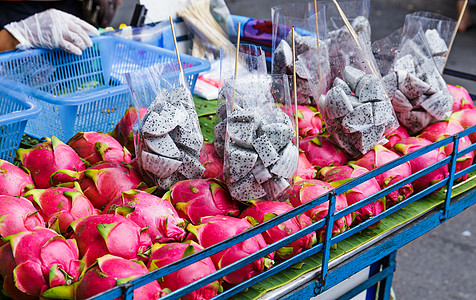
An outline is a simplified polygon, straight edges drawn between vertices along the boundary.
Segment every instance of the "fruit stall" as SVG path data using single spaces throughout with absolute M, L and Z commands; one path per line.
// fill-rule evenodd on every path
M 409 15 L 404 26 L 385 39 L 370 43 L 367 1 L 351 0 L 339 4 L 324 0 L 318 17 L 311 4 L 307 9 L 306 24 L 287 17 L 286 5 L 275 9 L 272 22 L 233 16 L 244 44 L 237 43 L 219 55 L 220 71 L 216 101 L 194 96 L 194 88 L 212 66 L 208 61 L 167 49 L 108 34 L 93 38 L 93 45 L 78 56 L 59 50 L 33 50 L 0 54 L 0 199 L 0 277 L 3 283 L 0 299 L 234 299 L 349 299 L 365 293 L 368 299 L 390 299 L 397 250 L 476 203 L 476 167 L 473 163 L 476 137 L 476 109 L 471 95 L 463 87 L 446 84 L 443 75 L 475 81 L 473 75 L 444 68 L 452 44 L 451 35 L 423 20 L 449 23 L 456 29 L 456 22 L 424 13 Z M 267 37 L 253 37 L 252 29 L 269 33 Z M 326 35 L 316 34 L 318 21 Z

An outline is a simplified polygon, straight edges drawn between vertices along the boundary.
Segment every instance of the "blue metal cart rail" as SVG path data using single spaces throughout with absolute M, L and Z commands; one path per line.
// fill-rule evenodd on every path
M 474 188 L 452 199 L 452 188 L 456 179 L 476 170 L 476 164 L 455 174 L 456 159 L 476 149 L 476 143 L 464 149 L 458 149 L 458 141 L 463 137 L 476 131 L 476 125 L 457 134 L 432 144 L 402 157 L 334 189 L 330 192 L 231 238 L 138 278 L 97 295 L 94 299 L 109 299 L 122 296 L 126 299 L 133 299 L 133 293 L 135 289 L 230 247 L 267 230 L 320 204 L 329 201 L 329 213 L 325 218 L 293 234 L 207 276 L 189 285 L 164 296 L 163 299 L 177 299 L 226 275 L 318 229 L 325 227 L 325 239 L 323 243 L 314 246 L 256 276 L 245 281 L 219 294 L 213 299 L 227 299 L 263 280 L 319 252 L 323 253 L 322 266 L 308 283 L 302 284 L 299 289 L 288 291 L 288 295 L 281 295 L 285 299 L 306 299 L 319 294 L 366 267 L 374 264 L 373 269 L 378 271 L 365 282 L 342 297 L 342 299 L 348 299 L 380 282 L 379 299 L 388 299 L 395 265 L 396 250 L 459 213 L 476 202 Z M 432 210 L 421 218 L 412 221 L 360 253 L 356 253 L 337 265 L 330 258 L 331 246 L 355 234 L 395 212 L 424 197 L 446 186 L 445 201 L 436 209 Z M 423 154 L 446 145 L 453 143 L 453 153 L 444 159 L 348 207 L 337 212 L 335 210 L 336 196 L 382 173 Z M 447 164 L 451 175 L 443 180 L 413 195 L 378 215 L 336 236 L 332 236 L 332 225 L 334 221 L 390 193 L 420 177 L 437 169 Z M 452 75 L 460 74 L 452 71 Z

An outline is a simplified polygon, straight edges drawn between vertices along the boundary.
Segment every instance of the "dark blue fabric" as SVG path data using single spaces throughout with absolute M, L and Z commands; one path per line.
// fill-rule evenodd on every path
M 26 18 L 36 13 L 52 8 L 58 9 L 76 16 L 84 20 L 82 13 L 81 2 L 77 0 L 49 1 L 0 1 L 0 31 L 6 25 L 14 21 L 18 21 Z

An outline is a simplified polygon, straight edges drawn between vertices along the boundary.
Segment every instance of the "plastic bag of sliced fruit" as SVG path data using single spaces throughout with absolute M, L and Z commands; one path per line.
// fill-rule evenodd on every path
M 412 134 L 416 134 L 430 124 L 443 120 L 451 115 L 453 103 L 453 99 L 434 59 L 431 48 L 419 22 L 410 22 L 408 18 L 405 26 L 397 30 L 384 39 L 374 42 L 372 46 L 382 73 L 386 74 L 383 78 L 384 86 L 390 98 L 400 124 L 406 128 Z
M 330 31 L 327 40 L 328 45 L 340 45 L 339 49 L 330 50 L 329 57 L 331 69 L 333 81 L 329 83 L 330 89 L 324 92 L 319 101 L 319 110 L 325 122 L 327 130 L 336 144 L 344 150 L 351 157 L 356 157 L 365 154 L 378 144 L 383 144 L 387 142 L 384 136 L 385 131 L 396 127 L 398 123 L 390 101 L 384 88 L 382 80 L 369 46 L 369 36 L 368 28 L 364 25 L 368 23 L 364 17 L 357 17 L 352 24 L 344 25 L 335 31 Z M 325 11 L 328 19 L 342 18 L 342 24 L 345 17 L 336 11 L 337 15 L 331 16 L 335 10 Z M 321 72 L 321 81 L 325 81 L 329 77 Z
M 406 15 L 404 27 L 415 23 L 419 23 L 423 31 L 428 42 L 430 53 L 440 73 L 443 73 L 444 66 L 448 51 L 450 46 L 451 40 L 456 28 L 457 22 L 456 20 L 433 12 L 418 11 Z
M 246 201 L 254 199 L 285 200 L 285 192 L 291 185 L 291 181 L 298 164 L 298 150 L 292 141 L 295 136 L 295 123 L 283 110 L 278 103 L 286 103 L 285 107 L 291 108 L 288 88 L 273 89 L 273 76 L 261 75 L 249 75 L 238 79 L 231 78 L 224 81 L 224 87 L 227 103 L 227 117 L 225 137 L 224 166 L 224 179 L 233 198 L 240 201 Z M 283 77 L 287 79 L 287 75 L 277 75 L 283 81 Z M 281 87 L 288 87 L 287 83 Z
M 235 48 L 221 49 L 220 58 L 220 71 L 219 92 L 217 102 L 217 107 L 214 131 L 215 135 L 214 144 L 217 155 L 222 159 L 225 146 L 225 132 L 227 116 L 226 102 L 226 98 L 224 86 L 225 79 L 229 78 L 234 76 L 236 53 L 236 45 Z M 240 45 L 238 55 L 238 59 L 236 62 L 236 76 L 242 78 L 251 75 L 261 76 L 267 73 L 266 60 L 265 54 L 262 48 L 252 45 Z
M 204 168 L 199 159 L 203 143 L 203 136 L 200 129 L 197 115 L 191 93 L 185 82 L 180 80 L 180 75 L 173 64 L 163 64 L 126 74 L 127 83 L 131 91 L 134 106 L 137 112 L 146 107 L 147 109 L 145 116 L 139 116 L 139 123 L 134 129 L 136 154 L 139 166 L 145 180 L 165 191 L 178 181 L 189 179 L 200 178 L 204 172 Z
M 293 75 L 295 67 L 297 95 L 297 103 L 301 105 L 311 105 L 315 106 L 319 97 L 317 86 L 319 81 L 318 75 L 318 67 L 324 68 L 328 67 L 328 60 L 326 56 L 326 47 L 322 38 L 318 41 L 316 35 L 316 19 L 313 3 L 288 3 L 275 6 L 272 9 L 272 21 L 273 25 L 272 38 L 272 46 L 273 52 L 271 65 L 273 74 L 282 74 Z M 293 62 L 293 36 L 295 47 L 295 62 Z M 291 98 L 294 103 L 294 93 L 291 93 Z M 321 23 L 324 18 L 317 18 Z M 318 52 L 318 45 L 321 45 Z

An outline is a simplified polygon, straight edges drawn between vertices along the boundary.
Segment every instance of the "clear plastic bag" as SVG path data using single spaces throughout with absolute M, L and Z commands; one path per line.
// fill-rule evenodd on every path
M 390 98 L 400 124 L 406 128 L 412 134 L 416 134 L 430 124 L 447 118 L 452 112 L 453 99 L 447 88 L 447 86 L 436 65 L 424 33 L 419 22 L 412 22 L 397 30 L 387 37 L 373 43 L 373 51 L 385 75 L 383 79 L 385 88 Z
M 446 57 L 453 34 L 456 30 L 457 20 L 435 13 L 431 12 L 420 11 L 405 15 L 405 26 L 407 27 L 416 22 L 420 24 L 427 40 L 430 52 L 440 73 L 444 72 L 443 71 Z
M 324 40 L 328 50 L 328 55 L 331 69 L 330 78 L 334 78 L 338 77 L 342 78 L 344 67 L 350 63 L 354 64 L 357 68 L 361 69 L 366 68 L 366 62 L 360 63 L 362 61 L 361 57 L 355 55 L 355 43 L 339 13 L 333 1 L 318 1 L 319 17 L 324 18 L 321 23 L 325 24 L 324 33 Z M 339 1 L 339 5 L 345 14 L 359 38 L 362 45 L 366 44 L 370 46 L 371 34 L 370 24 L 368 20 L 370 8 L 370 4 L 368 0 L 349 0 L 347 1 Z
M 321 40 L 319 41 L 320 51 L 317 50 L 318 46 L 318 42 L 316 36 L 316 18 L 313 3 L 288 3 L 272 7 L 272 21 L 273 25 L 272 36 L 272 48 L 273 52 L 272 61 L 272 74 L 282 74 L 293 75 L 294 71 L 292 52 L 292 28 L 294 27 L 294 34 L 296 62 L 296 84 L 298 89 L 297 98 L 297 103 L 303 105 L 316 105 L 319 97 L 317 86 L 319 78 L 316 74 L 318 74 L 318 66 L 321 64 L 324 69 L 327 62 L 326 49 L 325 43 Z M 321 22 L 325 19 L 322 17 L 317 19 Z M 325 28 L 324 24 L 319 24 L 320 27 Z M 291 93 L 292 101 L 295 94 Z M 325 34 L 320 32 L 321 37 Z
M 285 200 L 287 190 L 291 185 L 293 176 L 298 166 L 298 150 L 292 141 L 295 136 L 295 123 L 280 107 L 279 103 L 286 103 L 285 107 L 291 107 L 287 79 L 286 75 L 261 76 L 249 75 L 248 77 L 225 80 L 225 88 L 227 103 L 227 113 L 224 161 L 224 178 L 233 198 L 240 201 L 246 201 L 254 199 L 262 199 L 278 201 Z M 279 83 L 274 84 L 274 79 L 280 79 Z M 282 89 L 274 89 L 278 85 Z
M 175 64 L 169 64 L 157 65 L 126 74 L 126 80 L 132 94 L 133 103 L 137 112 L 147 108 L 146 116 L 139 116 L 138 126 L 133 129 L 135 138 L 135 151 L 139 166 L 144 178 L 149 184 L 158 186 L 163 192 L 179 181 L 189 179 L 200 178 L 205 170 L 199 159 L 203 143 L 203 136 L 201 132 L 191 93 L 176 69 Z
M 225 145 L 225 132 L 227 115 L 226 102 L 226 94 L 224 86 L 225 78 L 230 78 L 234 76 L 236 53 L 236 46 L 233 48 L 222 48 L 220 58 L 220 75 L 219 90 L 217 104 L 217 108 L 214 131 L 215 135 L 214 144 L 217 154 L 222 158 Z M 246 78 L 251 75 L 258 77 L 262 76 L 266 77 L 267 72 L 265 52 L 261 48 L 253 45 L 240 45 L 237 68 L 237 78 Z
M 334 80 L 329 83 L 330 89 L 319 99 L 319 110 L 325 122 L 327 130 L 335 143 L 344 150 L 351 157 L 356 157 L 368 152 L 377 144 L 386 142 L 384 136 L 385 130 L 393 129 L 398 125 L 394 110 L 384 88 L 382 80 L 371 51 L 367 29 L 362 29 L 361 33 L 352 32 L 345 26 L 329 32 L 327 45 L 332 45 L 333 50 L 329 54 L 331 77 L 321 72 L 321 83 L 330 77 Z M 365 17 L 358 16 L 352 23 L 352 28 L 356 29 L 358 24 L 367 24 Z M 331 27 L 339 24 L 338 20 L 332 17 L 330 6 L 326 12 L 326 17 L 332 20 Z

